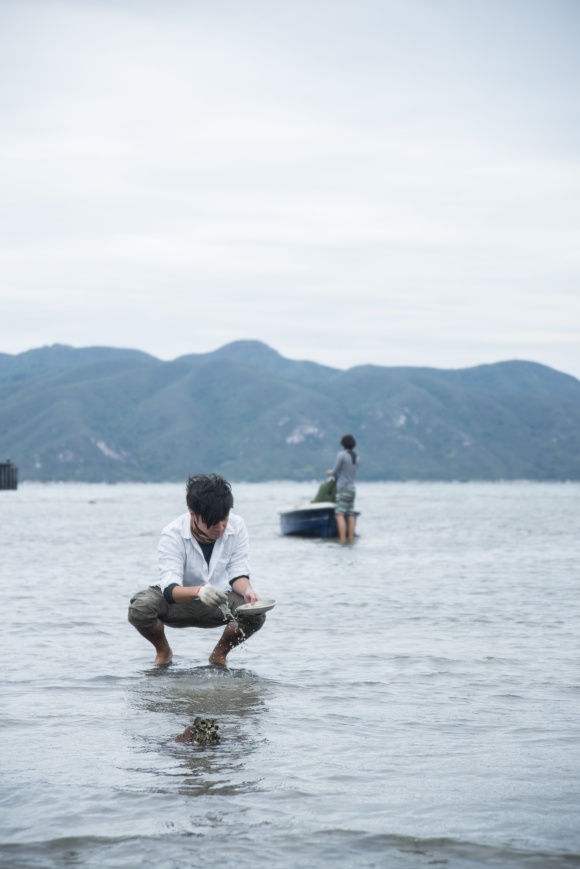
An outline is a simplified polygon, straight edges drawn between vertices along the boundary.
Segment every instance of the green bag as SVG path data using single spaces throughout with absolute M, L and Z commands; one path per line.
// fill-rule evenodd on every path
M 310 503 L 325 502 L 336 502 L 336 479 L 332 476 L 330 479 L 321 484 L 315 497 Z

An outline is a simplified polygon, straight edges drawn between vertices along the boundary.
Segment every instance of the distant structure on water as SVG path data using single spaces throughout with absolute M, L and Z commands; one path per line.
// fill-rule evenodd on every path
M 9 459 L 4 463 L 0 463 L 0 490 L 16 490 L 18 485 L 18 470 L 15 465 L 13 465 Z

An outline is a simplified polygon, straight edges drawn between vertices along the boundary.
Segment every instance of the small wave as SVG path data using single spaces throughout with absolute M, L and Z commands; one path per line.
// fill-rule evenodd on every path
M 235 838 L 235 846 L 225 851 L 219 844 L 223 835 L 220 825 L 196 823 L 187 830 L 170 823 L 161 834 L 145 837 L 69 837 L 31 843 L 0 846 L 0 865 L 30 869 L 60 869 L 64 865 L 98 869 L 106 869 L 123 865 L 148 867 L 161 866 L 175 868 L 191 864 L 194 853 L 195 863 L 213 869 L 271 866 L 277 869 L 294 869 L 298 866 L 320 869 L 327 867 L 384 867 L 390 869 L 418 869 L 440 865 L 452 869 L 550 869 L 577 869 L 580 865 L 580 855 L 515 849 L 444 838 L 415 838 L 393 834 L 371 834 L 355 830 L 325 829 L 300 834 L 295 832 L 277 833 L 265 823 L 249 829 L 238 828 Z

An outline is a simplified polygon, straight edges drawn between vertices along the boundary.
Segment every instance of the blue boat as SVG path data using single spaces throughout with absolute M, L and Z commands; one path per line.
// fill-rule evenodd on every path
M 335 516 L 335 502 L 316 502 L 301 506 L 291 507 L 279 510 L 281 529 L 282 535 L 293 535 L 310 537 L 335 538 L 339 537 Z M 355 516 L 360 515 L 356 511 Z

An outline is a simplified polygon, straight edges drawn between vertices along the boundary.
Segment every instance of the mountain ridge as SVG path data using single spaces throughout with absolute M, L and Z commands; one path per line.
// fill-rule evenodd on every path
M 361 456 L 359 479 L 490 479 L 580 479 L 580 380 L 538 363 L 518 359 L 461 369 L 359 365 L 344 371 L 304 360 L 290 360 L 260 341 L 237 341 L 207 353 L 187 354 L 166 362 L 141 351 L 103 347 L 83 348 L 54 345 L 15 355 L 0 354 L 0 449 L 19 466 L 21 480 L 151 481 L 180 480 L 194 471 L 219 471 L 233 480 L 300 479 L 322 478 L 335 457 L 340 437 L 348 430 L 355 434 Z

